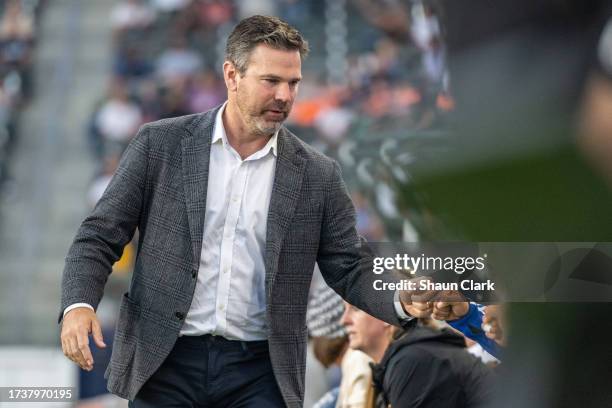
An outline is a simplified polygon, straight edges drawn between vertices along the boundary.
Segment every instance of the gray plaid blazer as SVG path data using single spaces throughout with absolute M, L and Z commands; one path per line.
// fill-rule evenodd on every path
M 215 115 L 219 107 L 205 113 L 158 121 L 144 125 L 125 151 L 114 177 L 94 210 L 82 223 L 67 256 L 62 281 L 61 311 L 73 303 L 86 302 L 97 308 L 113 264 L 139 228 L 138 252 L 129 290 L 122 299 L 110 363 L 106 371 L 109 391 L 132 401 L 141 387 L 158 368 L 172 350 L 192 300 L 198 271 L 206 206 L 208 166 Z M 316 261 L 327 283 L 350 303 L 392 324 L 399 324 L 393 305 L 393 293 L 375 292 L 372 287 L 372 258 L 368 246 L 362 243 L 355 229 L 355 213 L 336 162 L 311 148 L 283 127 L 278 136 L 278 154 L 267 224 L 265 276 L 269 349 L 274 373 L 288 407 L 301 407 L 303 402 L 307 333 L 305 319 L 309 286 Z

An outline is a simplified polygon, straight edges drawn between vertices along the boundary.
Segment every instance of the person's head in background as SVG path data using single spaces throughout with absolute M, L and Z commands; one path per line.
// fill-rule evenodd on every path
M 344 310 L 343 301 L 341 297 L 337 294 L 322 281 L 314 291 L 308 305 L 306 321 L 310 337 L 312 341 L 314 356 L 325 368 L 329 368 L 335 364 L 339 365 L 348 347 L 348 336 L 346 330 L 340 321 Z
M 372 358 L 375 362 L 379 362 L 382 358 L 387 348 L 393 339 L 397 329 L 388 323 L 375 318 L 354 306 L 344 302 L 345 308 L 341 321 L 348 331 L 349 347 L 356 350 L 360 350 Z

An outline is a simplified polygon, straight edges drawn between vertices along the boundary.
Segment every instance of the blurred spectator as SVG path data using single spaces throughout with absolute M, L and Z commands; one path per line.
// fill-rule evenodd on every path
M 150 2 L 158 11 L 167 13 L 174 12 L 178 11 L 186 7 L 190 4 L 192 0 L 150 0 Z
M 161 80 L 165 83 L 178 79 L 182 79 L 196 74 L 203 67 L 204 63 L 202 56 L 196 51 L 188 47 L 187 39 L 181 35 L 177 35 L 172 38 L 170 48 L 163 51 L 156 61 L 156 73 Z
M 409 19 L 409 13 L 402 1 L 395 0 L 354 0 L 355 5 L 357 6 L 359 11 L 365 20 L 372 25 L 382 30 L 391 38 L 397 41 L 404 42 L 407 36 L 410 25 L 406 23 Z
M 329 146 L 336 147 L 341 143 L 347 135 L 349 128 L 354 117 L 354 113 L 349 109 L 341 107 L 332 107 L 323 110 L 315 117 L 314 126 L 315 128 L 326 142 Z
M 141 78 L 151 73 L 154 67 L 148 55 L 147 40 L 150 36 L 156 19 L 156 12 L 143 0 L 124 0 L 113 7 L 111 14 L 111 23 L 113 27 L 113 34 L 115 45 L 115 55 L 113 65 L 115 75 L 126 78 Z
M 241 0 L 236 0 L 235 3 L 237 11 L 237 18 L 240 19 L 248 17 L 256 14 L 263 15 L 277 15 L 277 2 L 273 0 L 259 0 L 255 1 Z
M 612 17 L 610 17 L 600 36 L 597 48 L 597 58 L 595 66 L 587 82 L 585 93 L 580 115 L 580 134 L 579 143 L 586 154 L 596 167 L 606 177 L 608 184 L 612 186 L 612 62 Z
M 116 53 L 114 65 L 114 72 L 115 76 L 130 79 L 134 79 L 146 77 L 153 72 L 154 68 L 150 60 L 146 57 L 144 52 L 141 47 L 134 44 L 135 45 L 126 45 L 118 49 Z
M 229 0 L 199 0 L 193 2 L 187 7 L 181 11 L 175 27 L 176 31 L 184 34 L 191 38 L 197 48 L 205 52 L 212 42 L 216 41 L 216 34 L 218 29 L 232 20 L 234 13 L 234 2 Z
M 342 376 L 340 386 L 332 389 L 313 407 L 317 408 L 365 408 L 368 400 L 371 399 L 371 372 L 369 366 L 371 359 L 362 352 L 348 349 L 348 339 L 346 330 L 340 321 L 344 310 L 342 298 L 338 295 L 322 281 L 315 290 L 309 304 L 307 312 L 307 323 L 310 335 L 313 341 L 315 357 L 327 368 L 333 365 L 340 365 Z
M 411 8 L 411 13 L 412 15 L 410 27 L 410 33 L 412 41 L 422 50 L 429 50 L 433 41 L 441 37 L 441 28 L 439 20 L 430 6 L 422 1 L 414 1 Z
M 209 27 L 215 29 L 231 20 L 233 13 L 233 5 L 231 1 L 225 0 L 201 0 L 194 3 L 198 8 L 200 23 L 204 27 Z
M 414 319 L 406 330 L 402 331 L 373 317 L 351 305 L 347 304 L 342 320 L 349 333 L 350 347 L 365 352 L 378 364 L 373 366 L 373 380 L 378 394 L 376 398 L 376 407 L 391 407 L 396 408 L 421 406 L 434 407 L 473 407 L 482 406 L 487 403 L 493 390 L 492 375 L 488 368 L 473 356 L 466 352 L 463 337 L 447 330 L 438 331 L 418 324 L 418 319 Z
M 129 97 L 128 92 L 123 81 L 116 79 L 110 84 L 109 96 L 107 100 L 101 107 L 96 118 L 96 124 L 99 131 L 104 140 L 106 152 L 122 152 L 142 123 L 142 114 L 138 105 L 131 101 Z
M 110 17 L 111 25 L 115 32 L 119 31 L 137 29 L 143 29 L 148 27 L 155 21 L 155 10 L 150 7 L 144 0 L 123 0 L 112 8 Z
M 158 83 L 152 79 L 148 79 L 140 82 L 138 93 L 139 98 L 138 102 L 143 116 L 143 122 L 145 123 L 154 121 L 158 119 L 162 116 L 162 108 L 160 98 L 160 92 L 158 88 Z
M 23 11 L 20 0 L 11 0 L 6 3 L 6 7 L 0 21 L 0 47 L 1 51 L 0 64 L 4 74 L 12 69 L 17 69 L 20 76 L 20 87 L 22 92 L 26 98 L 30 96 L 31 92 L 31 55 L 34 37 L 34 26 L 33 17 Z
M 210 70 L 205 70 L 205 71 L 198 73 L 191 82 L 189 89 L 187 98 L 188 110 L 193 113 L 204 112 L 222 103 L 226 97 L 226 89 L 222 86 L 222 82 L 217 77 L 214 71 Z
M 32 75 L 32 54 L 35 41 L 35 16 L 40 7 L 42 1 L 37 1 L 29 4 L 29 7 L 24 7 L 21 0 L 6 0 L 0 2 L 0 186 L 9 179 L 8 174 L 8 164 L 11 154 L 11 150 L 18 137 L 17 123 L 23 104 L 28 101 L 33 92 Z
M 4 12 L 0 21 L 0 40 L 5 41 L 19 41 L 28 42 L 34 39 L 34 25 L 32 16 L 29 15 L 23 12 L 20 0 L 9 0 L 6 4 Z
M 166 87 L 162 89 L 161 102 L 161 109 L 160 118 L 168 118 L 186 115 L 191 113 L 187 108 L 185 98 L 186 90 L 186 82 L 182 79 L 178 80 L 175 80 L 166 84 Z
M 364 236 L 368 241 L 379 241 L 384 239 L 384 228 L 377 215 L 374 213 L 364 195 L 360 192 L 357 191 L 350 194 L 355 207 L 356 213 L 356 227 L 360 235 Z

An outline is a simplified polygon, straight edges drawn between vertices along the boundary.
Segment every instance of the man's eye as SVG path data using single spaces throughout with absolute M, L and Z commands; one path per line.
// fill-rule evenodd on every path
M 271 84 L 275 84 L 279 82 L 277 81 L 279 80 L 270 78 L 265 78 L 264 81 Z

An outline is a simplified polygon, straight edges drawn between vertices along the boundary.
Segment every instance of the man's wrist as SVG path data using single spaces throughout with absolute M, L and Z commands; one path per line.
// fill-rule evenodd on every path
M 401 322 L 407 322 L 412 320 L 416 317 L 410 315 L 410 314 L 405 311 L 399 297 L 399 290 L 396 290 L 394 296 L 394 305 L 395 311 L 398 317 Z
M 74 309 L 81 307 L 85 307 L 90 309 L 93 311 L 94 311 L 94 307 L 87 303 L 74 303 L 64 309 L 63 316 L 64 317 L 65 317 L 67 313 Z

